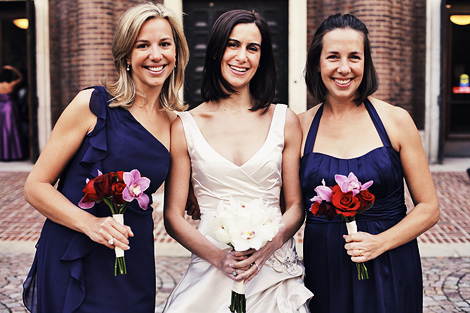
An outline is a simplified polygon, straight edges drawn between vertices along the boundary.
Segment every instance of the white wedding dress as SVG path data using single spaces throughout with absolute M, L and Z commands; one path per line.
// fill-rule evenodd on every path
M 229 161 L 214 150 L 205 139 L 191 114 L 186 112 L 180 114 L 183 125 L 191 161 L 192 175 L 191 180 L 201 213 L 201 220 L 198 230 L 221 249 L 232 250 L 229 246 L 216 241 L 205 233 L 208 219 L 216 209 L 220 200 L 229 201 L 230 197 L 244 203 L 259 198 L 277 207 L 280 215 L 280 195 L 282 184 L 282 154 L 284 146 L 284 131 L 287 106 L 283 105 L 276 105 L 268 135 L 263 145 L 252 158 L 242 165 L 238 166 Z M 285 313 L 308 312 L 308 301 L 313 295 L 304 285 L 302 278 L 304 267 L 298 260 L 295 248 L 295 242 L 293 237 L 271 256 L 255 278 L 246 284 L 247 313 Z M 168 299 L 163 313 L 228 313 L 230 304 L 233 281 L 218 269 L 203 259 L 193 254 L 188 268 Z

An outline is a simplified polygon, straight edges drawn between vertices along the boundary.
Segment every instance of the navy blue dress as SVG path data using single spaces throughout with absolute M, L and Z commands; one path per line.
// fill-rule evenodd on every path
M 155 312 L 156 287 L 152 208 L 143 211 L 135 200 L 129 204 L 124 216 L 124 223 L 130 226 L 135 236 L 129 239 L 131 249 L 125 252 L 127 275 L 114 276 L 115 252 L 111 249 L 93 241 L 85 235 L 55 223 L 47 219 L 38 242 L 36 255 L 30 272 L 24 286 L 24 302 L 32 312 L 54 313 L 65 312 Z M 96 87 L 90 99 L 90 109 L 98 118 L 94 130 L 86 136 L 81 146 L 62 174 L 57 189 L 76 205 L 84 195 L 83 190 L 86 178 L 96 178 L 98 169 L 104 173 L 112 171 L 129 171 L 137 168 L 142 175 L 150 179 L 151 183 L 146 192 L 149 198 L 165 180 L 169 168 L 170 156 L 165 146 L 143 127 L 125 108 L 109 108 L 110 96 L 103 87 Z M 111 216 L 110 210 L 105 204 L 99 203 L 87 211 L 97 216 Z
M 304 260 L 306 271 L 305 284 L 315 294 L 310 303 L 311 312 L 349 313 L 422 312 L 422 273 L 417 241 L 414 240 L 395 249 L 386 252 L 375 259 L 365 263 L 369 273 L 369 280 L 358 280 L 356 266 L 351 260 L 344 247 L 345 243 L 343 236 L 347 231 L 344 221 L 338 215 L 332 222 L 323 217 L 316 217 L 308 210 L 304 238 Z M 374 234 L 380 233 L 394 226 L 406 216 L 403 173 L 399 154 L 393 149 L 385 129 L 373 105 L 366 99 L 365 105 L 382 141 L 384 146 L 375 149 L 360 157 L 349 159 L 341 159 L 320 153 L 312 153 L 323 108 L 319 108 L 310 127 L 301 164 L 300 177 L 304 196 L 305 210 L 309 209 L 312 203 L 310 199 L 317 194 L 313 189 L 321 184 L 323 178 L 328 186 L 335 186 L 334 174 L 341 174 L 346 176 L 352 171 L 360 182 L 375 181 L 368 190 L 376 196 L 375 203 L 371 209 L 356 216 L 358 230 Z

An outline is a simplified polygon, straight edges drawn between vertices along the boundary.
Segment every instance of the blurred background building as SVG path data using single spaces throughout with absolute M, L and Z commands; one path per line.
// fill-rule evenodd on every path
M 207 40 L 212 24 L 219 15 L 229 9 L 242 8 L 259 11 L 269 22 L 273 32 L 279 73 L 275 102 L 287 103 L 297 114 L 314 105 L 307 93 L 302 76 L 308 47 L 314 32 L 324 18 L 338 12 L 354 14 L 365 22 L 369 29 L 374 61 L 379 75 L 380 85 L 375 97 L 404 108 L 411 114 L 421 134 L 426 153 L 431 163 L 439 163 L 445 157 L 470 157 L 470 89 L 469 85 L 470 65 L 470 0 L 246 0 L 235 1 L 215 0 L 160 0 L 181 16 L 190 47 L 191 57 L 186 74 L 186 82 L 183 94 L 185 101 L 193 107 L 200 102 L 199 86 Z M 29 138 L 27 144 L 30 158 L 33 162 L 42 150 L 59 115 L 76 94 L 85 87 L 98 84 L 102 78 L 112 80 L 116 78 L 110 50 L 115 24 L 124 11 L 132 5 L 143 2 L 138 0 L 0 0 L 0 66 L 7 64 L 17 67 L 25 73 L 26 81 L 25 120 Z

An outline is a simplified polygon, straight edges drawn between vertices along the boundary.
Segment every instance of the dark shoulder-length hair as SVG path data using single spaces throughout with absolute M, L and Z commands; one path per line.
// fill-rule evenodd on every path
M 354 101 L 356 105 L 360 105 L 364 100 L 378 89 L 378 76 L 372 61 L 370 43 L 368 36 L 368 30 L 365 24 L 360 20 L 354 16 L 349 14 L 341 14 L 339 13 L 331 16 L 324 20 L 315 33 L 308 51 L 307 61 L 304 72 L 307 89 L 314 99 L 315 103 L 320 103 L 325 101 L 327 94 L 327 90 L 322 80 L 320 70 L 320 58 L 323 47 L 323 38 L 326 33 L 336 29 L 352 29 L 358 31 L 363 35 L 364 47 L 364 72 L 362 81 L 358 89 L 358 96 Z
M 244 23 L 254 23 L 258 28 L 260 32 L 262 40 L 261 45 L 261 56 L 259 66 L 255 74 L 250 82 L 250 92 L 253 100 L 252 111 L 268 108 L 274 98 L 276 82 L 276 69 L 272 45 L 271 31 L 265 19 L 258 12 L 237 9 L 226 12 L 219 17 L 213 25 L 205 57 L 205 63 L 202 75 L 201 84 L 201 93 L 203 101 L 216 101 L 230 97 L 230 95 L 236 92 L 222 76 L 221 67 L 222 60 L 231 32 L 236 25 Z

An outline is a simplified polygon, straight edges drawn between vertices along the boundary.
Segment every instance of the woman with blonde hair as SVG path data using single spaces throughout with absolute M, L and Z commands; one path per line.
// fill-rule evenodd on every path
M 174 14 L 163 6 L 151 3 L 145 3 L 131 8 L 120 19 L 114 39 L 112 53 L 119 78 L 117 82 L 85 89 L 78 94 L 64 111 L 58 121 L 44 150 L 26 181 L 25 190 L 25 199 L 47 218 L 42 231 L 33 265 L 24 285 L 24 303 L 33 312 L 154 312 L 156 291 L 152 209 L 149 203 L 140 208 L 137 201 L 130 202 L 124 214 L 124 226 L 112 218 L 110 209 L 103 202 L 97 203 L 90 209 L 83 209 L 77 205 L 84 196 L 83 190 L 88 179 L 92 179 L 101 173 L 137 170 L 144 176 L 150 179 L 150 187 L 144 192 L 150 197 L 165 180 L 170 165 L 170 125 L 177 116 L 172 110 L 184 110 L 176 94 L 183 84 L 184 69 L 190 56 L 182 29 Z M 127 274 L 115 276 L 115 246 L 124 250 Z M 53 187 L 60 177 L 58 188 Z

